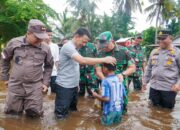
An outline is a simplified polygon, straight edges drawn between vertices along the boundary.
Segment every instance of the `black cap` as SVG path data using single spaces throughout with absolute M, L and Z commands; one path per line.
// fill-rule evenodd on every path
M 159 30 L 157 37 L 166 37 L 172 34 L 171 30 Z

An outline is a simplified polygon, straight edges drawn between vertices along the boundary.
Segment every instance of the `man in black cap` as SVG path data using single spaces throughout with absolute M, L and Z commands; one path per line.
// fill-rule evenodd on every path
M 175 103 L 175 98 L 178 91 L 180 91 L 180 50 L 172 45 L 172 39 L 171 32 L 167 30 L 161 30 L 163 31 L 159 31 L 158 37 L 157 37 L 159 45 L 160 46 L 152 51 L 148 62 L 147 69 L 144 76 L 143 85 L 143 90 L 145 90 L 148 82 L 149 84 L 150 82 L 150 91 L 149 98 L 152 102 L 153 105 L 171 109 L 174 107 Z
M 1 77 L 5 82 L 8 88 L 8 93 L 6 101 L 5 112 L 7 114 L 21 114 L 25 110 L 27 116 L 34 117 L 39 117 L 42 113 L 43 95 L 42 91 L 46 92 L 49 85 L 50 77 L 52 72 L 53 64 L 53 60 L 49 46 L 42 42 L 43 40 L 48 38 L 46 31 L 45 25 L 41 21 L 36 19 L 29 20 L 28 30 L 26 36 L 18 37 L 13 39 L 9 41 L 6 47 L 1 54 L 2 58 Z M 12 70 L 9 75 L 10 66 Z

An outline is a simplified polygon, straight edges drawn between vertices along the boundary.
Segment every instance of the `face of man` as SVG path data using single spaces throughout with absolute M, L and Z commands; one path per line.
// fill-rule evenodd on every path
M 28 42 L 33 45 L 35 45 L 40 43 L 44 40 L 42 39 L 40 39 L 35 36 L 36 35 L 31 32 L 28 32 L 27 35 Z
M 52 32 L 47 32 L 47 33 L 49 37 L 47 40 L 49 44 L 52 40 Z
M 85 46 L 86 43 L 90 40 L 88 36 L 86 35 L 81 36 L 77 35 L 76 37 L 75 35 L 75 43 L 77 48 L 81 48 L 81 47 Z
M 114 45 L 113 41 L 107 42 L 108 41 L 103 41 L 99 40 L 98 42 L 98 46 L 99 50 L 106 51 L 104 52 L 109 52 L 113 50 L 114 46 Z M 102 44 L 102 42 L 103 42 L 103 43 Z
M 143 41 L 142 37 L 137 37 L 135 40 L 135 45 L 141 44 L 140 43 Z
M 158 41 L 160 48 L 165 49 L 167 49 L 170 45 L 172 42 L 172 40 L 170 36 L 166 36 L 164 37 L 160 37 L 159 36 Z

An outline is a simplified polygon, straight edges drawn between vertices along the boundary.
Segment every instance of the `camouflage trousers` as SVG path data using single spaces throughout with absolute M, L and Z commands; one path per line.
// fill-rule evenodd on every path
M 136 91 L 141 90 L 142 86 L 142 76 L 130 76 L 128 79 L 128 87 L 130 84 L 132 80 L 133 84 L 134 90 L 138 90 Z
M 84 76 L 81 75 L 79 86 L 80 86 L 80 90 L 79 94 L 80 96 L 84 96 L 87 89 L 88 94 L 91 96 L 92 94 L 91 93 L 92 89 L 94 91 L 98 91 L 99 89 L 97 82 L 97 79 L 95 74 L 91 73 L 87 74 L 82 75 Z

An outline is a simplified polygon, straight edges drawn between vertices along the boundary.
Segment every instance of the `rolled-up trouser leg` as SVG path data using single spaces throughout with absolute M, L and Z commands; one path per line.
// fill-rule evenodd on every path
M 31 90 L 28 94 L 27 92 L 24 102 L 24 108 L 26 112 L 26 115 L 30 117 L 38 117 L 42 115 L 43 113 L 42 106 L 43 108 L 43 98 L 42 87 L 42 83 L 40 82 L 36 82 L 38 83 L 24 84 L 24 86 L 29 87 L 27 86 L 32 87 L 32 92 Z

